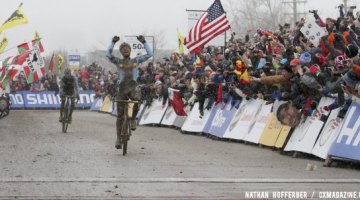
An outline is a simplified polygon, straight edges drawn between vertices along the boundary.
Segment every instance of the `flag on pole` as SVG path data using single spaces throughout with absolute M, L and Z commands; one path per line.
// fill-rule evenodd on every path
M 216 105 L 222 101 L 222 99 L 223 87 L 221 83 L 220 83 L 217 89 L 217 94 L 215 102 L 215 106 Z
M 215 1 L 190 30 L 188 35 L 185 39 L 184 44 L 192 54 L 196 49 L 203 48 L 205 44 L 206 44 L 214 38 L 224 32 L 230 29 L 230 25 L 225 12 L 221 4 L 220 0 L 215 0 Z
M 184 54 L 184 36 L 182 36 L 180 32 L 177 30 L 178 38 L 178 49 L 180 54 Z
M 61 73 L 62 71 L 62 66 L 64 63 L 64 57 L 60 54 L 58 54 L 58 73 Z
M 0 44 L 0 54 L 3 53 L 8 44 L 8 40 L 5 36 L 1 39 Z
M 172 106 L 176 114 L 180 116 L 187 116 L 186 112 L 185 112 L 183 107 L 183 103 L 180 92 L 179 90 L 171 89 L 173 88 L 168 88 L 169 95 L 169 99 Z
M 50 61 L 49 66 L 48 72 L 51 73 L 52 73 L 55 65 L 55 57 L 54 52 L 53 54 Z
M 41 77 L 42 77 L 46 74 L 44 57 L 42 55 L 44 51 L 43 47 L 39 39 L 38 40 L 34 40 L 28 43 L 24 43 L 19 45 L 18 48 L 19 53 L 22 54 L 26 55 L 26 65 L 23 67 L 24 73 L 28 83 L 31 83 L 39 81 Z
M 7 29 L 20 25 L 28 23 L 28 19 L 27 18 L 21 10 L 20 8 L 22 5 L 21 3 L 19 7 L 5 22 L 4 22 L 0 28 L 0 33 Z
M 240 83 L 241 83 L 247 86 L 250 86 L 250 78 L 247 70 L 245 70 L 240 77 Z
M 37 40 L 41 39 L 40 38 L 38 31 L 35 31 L 34 39 Z
M 26 59 L 26 55 L 20 55 L 19 53 L 19 55 L 7 57 L 1 64 L 0 84 L 0 87 L 4 89 L 5 89 L 8 84 L 9 81 L 12 80 L 22 71 L 23 67 L 22 65 L 25 63 Z

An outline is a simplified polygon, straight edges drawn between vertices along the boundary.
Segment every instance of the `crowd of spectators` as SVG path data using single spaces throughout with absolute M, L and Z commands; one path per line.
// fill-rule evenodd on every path
M 161 98 L 165 107 L 168 100 L 168 87 L 180 90 L 185 105 L 192 105 L 199 101 L 200 117 L 204 114 L 204 109 L 209 109 L 216 103 L 225 103 L 231 99 L 234 107 L 239 106 L 237 102 L 243 98 L 250 99 L 260 98 L 270 102 L 277 100 L 288 101 L 300 111 L 303 116 L 310 116 L 317 106 L 321 97 L 329 97 L 334 98 L 335 102 L 321 108 L 325 113 L 336 108 L 340 108 L 339 117 L 343 117 L 352 100 L 359 102 L 360 65 L 359 49 L 360 45 L 360 11 L 355 14 L 355 6 L 350 7 L 347 12 L 343 13 L 344 5 L 338 7 L 340 16 L 336 19 L 330 18 L 322 19 L 314 9 L 310 11 L 315 19 L 317 24 L 327 30 L 328 34 L 320 38 L 318 47 L 313 45 L 303 34 L 300 30 L 305 22 L 303 18 L 293 26 L 289 24 L 279 25 L 278 30 L 265 30 L 259 29 L 255 31 L 248 30 L 246 36 L 238 37 L 234 32 L 225 47 L 208 46 L 200 50 L 195 54 L 183 54 L 175 53 L 158 61 L 148 63 L 139 67 L 138 89 L 142 90 L 142 97 L 145 105 L 150 105 L 154 99 Z M 89 66 L 81 68 L 76 74 L 78 78 L 80 89 L 85 90 L 95 90 L 97 98 L 115 94 L 118 75 L 114 72 L 108 71 L 94 63 Z M 11 85 L 11 90 L 56 90 L 56 77 L 48 75 L 37 84 L 28 85 L 21 74 Z M 289 125 L 295 126 L 298 122 L 294 119 L 281 116 L 281 112 L 277 112 L 279 120 Z

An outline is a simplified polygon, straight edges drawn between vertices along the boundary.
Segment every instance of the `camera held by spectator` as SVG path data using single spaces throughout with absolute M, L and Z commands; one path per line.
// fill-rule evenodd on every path
M 316 14 L 318 11 L 319 10 L 309 10 L 309 13 Z

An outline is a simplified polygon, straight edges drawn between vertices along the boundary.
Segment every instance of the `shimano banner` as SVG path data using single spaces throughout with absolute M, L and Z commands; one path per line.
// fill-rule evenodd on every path
M 10 108 L 13 109 L 23 109 L 24 107 L 24 101 L 23 94 L 21 93 L 24 93 L 20 91 L 13 94 L 10 94 L 10 98 L 11 104 Z
M 17 92 L 13 94 L 10 94 L 10 97 L 12 105 L 11 108 L 23 108 L 27 109 L 30 108 L 34 109 L 41 108 L 52 109 L 56 109 L 60 108 L 60 98 L 58 94 L 56 96 L 54 91 L 44 91 L 38 92 L 24 91 L 20 91 L 22 92 Z M 79 93 L 80 98 L 79 102 L 76 104 L 76 108 L 90 108 L 94 99 L 95 94 L 93 90 L 90 90 L 86 91 L 80 91 L 80 95 Z

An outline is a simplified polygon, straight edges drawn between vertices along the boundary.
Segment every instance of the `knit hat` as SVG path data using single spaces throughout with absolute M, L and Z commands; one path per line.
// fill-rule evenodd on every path
M 354 46 L 356 45 L 350 44 L 345 48 L 345 50 L 344 51 L 346 55 L 348 58 L 352 58 L 358 55 L 358 47 Z
M 298 59 L 293 59 L 292 61 L 291 59 L 290 66 L 294 66 L 302 64 L 300 63 L 302 62 Z
M 300 58 L 301 63 L 303 64 L 307 64 L 311 62 L 311 54 L 309 52 L 305 52 L 301 54 L 299 60 Z
M 315 56 L 316 57 L 318 62 L 320 65 L 324 65 L 327 64 L 325 56 L 319 53 L 316 53 Z
M 207 70 L 213 71 L 210 66 L 206 66 L 204 70 L 207 71 L 209 71 Z

